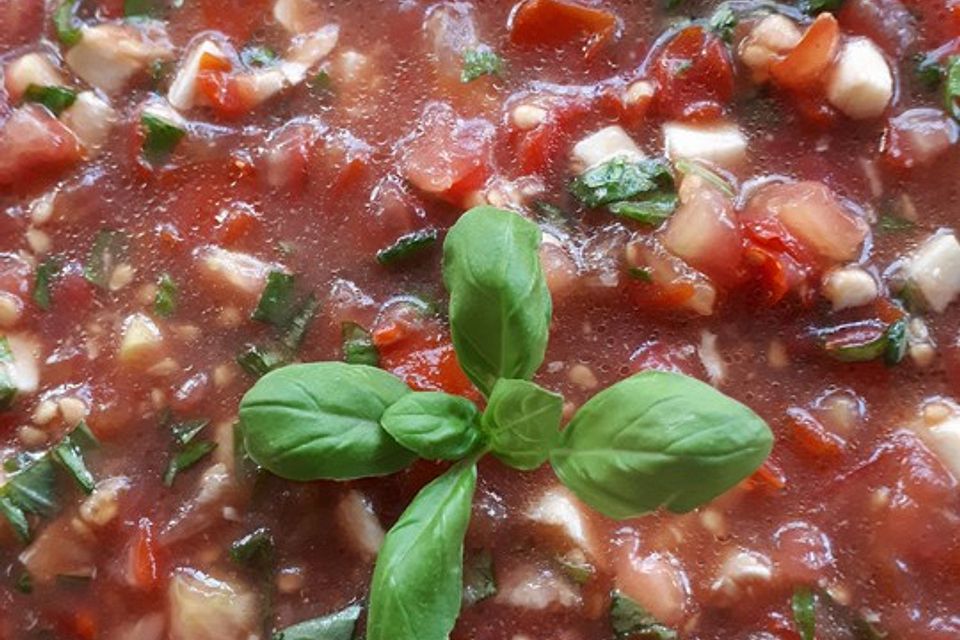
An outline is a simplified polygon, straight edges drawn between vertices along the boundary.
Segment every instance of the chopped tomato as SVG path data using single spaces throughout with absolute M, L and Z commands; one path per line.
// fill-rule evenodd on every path
M 786 485 L 787 480 L 781 467 L 769 457 L 745 482 L 747 487 L 752 489 L 757 488 L 768 488 L 776 490 L 782 490 Z
M 160 576 L 159 555 L 159 546 L 154 533 L 153 524 L 148 518 L 141 518 L 138 523 L 137 530 L 130 547 L 128 581 L 134 587 L 145 590 L 154 590 L 158 585 Z
M 804 34 L 800 41 L 789 54 L 782 59 L 775 61 L 770 67 L 771 76 L 778 85 L 793 90 L 810 90 L 815 88 L 836 56 L 840 40 L 840 33 L 837 21 L 830 13 L 821 13 Z
M 558 47 L 575 43 L 582 47 L 587 57 L 595 55 L 616 33 L 618 18 L 612 13 L 602 9 L 586 6 L 566 0 L 525 0 L 514 8 L 510 22 L 510 36 L 513 43 L 529 46 L 547 46 Z
M 419 133 L 408 142 L 402 153 L 402 165 L 404 176 L 419 189 L 455 204 L 461 204 L 465 197 L 482 186 L 491 173 L 493 126 L 485 120 L 479 119 L 465 120 L 459 118 L 448 104 L 442 103 L 432 103 L 425 108 Z
M 218 115 L 228 119 L 237 118 L 247 113 L 257 102 L 254 90 L 250 83 L 245 81 L 244 77 L 231 75 L 219 69 L 203 69 L 197 75 L 196 85 L 198 91 L 204 95 Z M 215 59 L 211 56 L 204 57 Z
M 248 206 L 242 206 L 236 205 L 222 211 L 216 216 L 216 223 L 215 236 L 221 245 L 229 246 L 248 236 L 261 225 L 260 219 L 255 210 Z
M 33 104 L 28 104 L 14 111 L 0 130 L 0 186 L 32 181 L 37 174 L 48 174 L 64 169 L 81 159 L 81 149 L 75 135 L 44 108 Z
M 654 64 L 653 71 L 658 87 L 655 103 L 657 110 L 665 117 L 694 121 L 714 119 L 722 115 L 734 92 L 734 81 L 733 68 L 726 45 L 718 37 L 698 25 L 681 30 L 660 52 Z
M 589 112 L 589 105 L 579 100 L 572 100 L 558 97 L 537 105 L 547 110 L 547 117 L 543 122 L 531 129 L 525 130 L 512 125 L 510 132 L 511 143 L 516 152 L 514 156 L 521 174 L 527 174 L 547 171 L 557 159 L 563 157 L 561 151 L 569 140 L 575 125 L 581 117 Z
M 881 149 L 888 164 L 896 168 L 909 169 L 930 164 L 957 142 L 958 128 L 956 122 L 938 109 L 926 108 L 917 108 L 908 110 L 889 120 L 881 144 Z
M 788 412 L 792 435 L 803 450 L 816 457 L 834 456 L 842 453 L 846 447 L 846 443 L 844 439 L 828 430 L 824 425 L 807 411 L 795 408 Z

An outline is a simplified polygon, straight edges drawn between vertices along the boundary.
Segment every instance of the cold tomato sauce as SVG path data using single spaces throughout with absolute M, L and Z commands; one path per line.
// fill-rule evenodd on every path
M 949 0 L 849 0 L 805 3 L 581 0 L 424 1 L 0 0 L 0 367 L 0 514 L 0 639 L 265 639 L 286 627 L 365 603 L 379 544 L 416 493 L 450 464 L 421 460 L 386 478 L 292 483 L 257 468 L 243 450 L 237 403 L 261 374 L 291 361 L 375 362 L 419 390 L 441 390 L 482 402 L 452 347 L 440 266 L 443 235 L 468 208 L 487 203 L 537 222 L 544 234 L 539 256 L 553 302 L 548 351 L 535 380 L 563 396 L 565 421 L 595 393 L 641 370 L 667 370 L 702 379 L 760 414 L 775 435 L 772 454 L 752 476 L 697 510 L 616 521 L 595 513 L 562 487 L 548 465 L 523 474 L 488 456 L 482 460 L 465 547 L 465 601 L 451 638 L 485 640 L 959 638 L 960 625 L 960 346 L 957 334 L 960 252 L 957 240 L 960 14 Z M 658 184 L 624 193 L 622 167 L 659 167 Z M 349 638 L 327 630 L 303 637 Z

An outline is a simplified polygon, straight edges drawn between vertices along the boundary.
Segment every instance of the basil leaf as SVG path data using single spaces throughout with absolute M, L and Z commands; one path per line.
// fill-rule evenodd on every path
M 710 18 L 708 23 L 709 29 L 715 33 L 724 41 L 729 44 L 733 41 L 734 30 L 738 23 L 738 18 L 729 5 L 721 4 Z
M 285 327 L 290 319 L 294 305 L 295 289 L 295 277 L 291 274 L 280 271 L 271 271 L 267 277 L 267 281 L 257 305 L 251 316 L 252 319 L 279 327 Z
M 461 592 L 463 584 L 463 543 L 470 516 L 477 475 L 474 461 L 463 461 L 423 488 L 386 536 L 378 556 L 371 584 L 366 640 L 446 640 L 454 626 L 461 607 Z
M 31 513 L 50 517 L 57 509 L 55 494 L 56 488 L 55 471 L 48 455 L 35 456 L 25 456 L 18 460 L 5 462 L 5 467 L 11 474 L 0 488 L 0 513 L 9 523 L 22 542 L 27 543 L 32 539 L 26 513 Z M 8 465 L 13 462 L 12 468 Z
M 260 569 L 269 567 L 273 562 L 275 547 L 274 540 L 269 530 L 265 528 L 260 528 L 238 539 L 231 544 L 229 551 L 230 558 L 238 564 Z
M 29 523 L 25 512 L 7 495 L 0 494 L 0 513 L 7 521 L 19 539 L 25 544 L 30 542 L 31 538 L 31 533 Z
M 165 486 L 170 487 L 179 473 L 191 467 L 211 452 L 217 447 L 216 443 L 208 441 L 195 441 L 190 442 L 178 451 L 174 456 L 169 463 L 163 478 L 163 482 Z
M 563 397 L 528 381 L 501 379 L 495 385 L 481 423 L 493 454 L 505 464 L 520 470 L 532 470 L 541 466 L 547 459 L 551 450 L 556 446 L 560 436 L 560 425 L 563 407 Z
M 141 126 L 144 134 L 143 151 L 145 158 L 152 163 L 160 163 L 165 161 L 186 134 L 186 131 L 172 122 L 154 114 L 144 113 L 141 117 Z
M 439 237 L 436 229 L 429 228 L 412 232 L 401 236 L 389 246 L 377 252 L 376 259 L 382 265 L 390 265 L 409 258 L 434 245 Z
M 263 45 L 251 45 L 246 47 L 241 51 L 240 56 L 242 63 L 249 68 L 261 69 L 276 65 L 279 59 L 277 53 L 272 49 Z
M 452 338 L 460 365 L 469 378 L 486 396 L 498 378 L 529 379 L 542 363 L 546 347 L 552 304 L 539 258 L 540 230 L 536 225 L 514 213 L 487 206 L 472 208 L 450 229 L 444 243 L 443 274 L 445 284 L 450 294 L 449 312 Z
M 877 229 L 883 233 L 894 233 L 911 230 L 916 226 L 912 221 L 896 214 L 888 212 L 880 215 L 877 225 Z
M 886 347 L 884 353 L 884 360 L 887 365 L 895 365 L 901 362 L 905 356 L 908 347 L 907 332 L 907 318 L 902 318 L 889 325 L 885 333 L 886 341 Z
M 485 549 L 468 557 L 464 564 L 463 606 L 471 606 L 496 595 L 498 591 L 492 556 L 489 550 Z
M 405 395 L 387 409 L 381 418 L 381 425 L 398 443 L 425 459 L 434 460 L 460 460 L 479 444 L 480 436 L 477 426 L 478 411 L 475 405 L 465 398 L 440 392 L 416 392 Z
M 156 314 L 162 317 L 171 317 L 176 310 L 178 294 L 178 286 L 169 273 L 162 273 L 158 281 L 156 293 L 154 297 L 154 310 Z
M 160 15 L 163 11 L 161 0 L 124 0 L 124 15 L 127 17 L 143 17 Z
M 372 340 L 371 334 L 361 326 L 353 322 L 343 322 L 341 328 L 343 359 L 350 364 L 362 364 L 376 367 L 379 363 L 379 353 Z
M 196 419 L 172 424 L 170 428 L 175 440 L 180 446 L 184 446 L 188 444 L 209 424 L 209 420 L 205 419 Z
M 55 257 L 50 257 L 45 259 L 38 265 L 36 269 L 33 298 L 38 307 L 45 311 L 49 310 L 52 303 L 50 287 L 52 282 L 60 272 L 62 265 L 61 261 Z
M 246 449 L 256 463 L 277 475 L 291 480 L 348 479 L 391 474 L 407 466 L 416 456 L 402 447 L 381 428 L 379 420 L 386 409 L 410 391 L 398 377 L 373 367 L 333 362 L 292 365 L 270 372 L 258 381 L 241 400 L 240 411 Z
M 559 478 L 583 501 L 607 516 L 620 519 L 641 515 L 662 506 L 674 512 L 686 512 L 722 494 L 755 471 L 771 452 L 773 438 L 770 430 L 761 418 L 748 408 L 698 380 L 674 373 L 646 371 L 621 381 L 596 395 L 583 405 L 562 433 L 559 446 L 551 453 L 550 460 Z
M 614 591 L 611 596 L 610 618 L 612 627 L 618 640 L 633 640 L 641 638 L 645 640 L 675 640 L 679 637 L 676 631 L 662 624 L 640 604 L 619 591 Z
M 127 237 L 121 232 L 108 229 L 101 229 L 96 235 L 89 255 L 84 267 L 84 276 L 86 280 L 102 289 L 108 288 L 110 279 L 117 261 L 125 252 L 127 247 Z
M 244 350 L 235 359 L 242 369 L 255 378 L 259 378 L 274 370 L 291 363 L 285 348 L 281 349 L 273 345 L 247 345 Z
M 319 306 L 319 303 L 314 294 L 310 293 L 288 320 L 286 331 L 283 336 L 281 341 L 286 348 L 293 352 L 298 351 L 304 339 Z
M 503 68 L 503 61 L 496 53 L 485 47 L 466 50 L 463 55 L 463 66 L 460 79 L 462 83 L 468 83 L 485 75 L 501 75 Z
M 570 183 L 569 192 L 587 206 L 593 208 L 608 204 L 632 199 L 643 194 L 658 191 L 673 191 L 673 180 L 667 164 L 661 159 L 645 159 L 637 161 L 622 157 L 618 157 L 589 169 Z
M 54 27 L 58 38 L 65 46 L 72 46 L 77 44 L 82 38 L 82 32 L 81 27 L 75 17 L 75 12 L 80 0 L 63 0 L 56 9 L 53 15 Z
M 948 60 L 945 74 L 944 91 L 944 105 L 946 110 L 956 119 L 960 119 L 960 86 L 960 56 L 951 56 Z
M 844 0 L 801 0 L 800 6 L 803 11 L 811 15 L 815 15 L 824 12 L 836 12 L 842 7 Z
M 816 624 L 815 603 L 814 593 L 808 588 L 804 587 L 796 590 L 793 595 L 791 601 L 791 607 L 795 625 L 803 640 L 815 640 L 815 628 Z
M 608 211 L 618 217 L 650 226 L 658 226 L 673 214 L 678 204 L 678 197 L 672 193 L 656 194 L 646 199 L 637 201 L 625 201 L 613 203 L 607 206 Z
M 75 102 L 77 96 L 77 92 L 70 88 L 52 85 L 50 86 L 42 86 L 34 84 L 30 84 L 25 91 L 23 95 L 23 101 L 37 103 L 42 105 L 50 111 L 54 116 L 58 116 Z
M 96 482 L 91 472 L 87 469 L 83 455 L 84 448 L 100 446 L 95 437 L 84 422 L 80 422 L 77 426 L 58 443 L 51 451 L 53 456 L 67 471 L 85 493 L 90 494 L 95 487 Z
M 296 624 L 274 634 L 272 640 L 353 640 L 357 623 L 362 611 L 361 605 L 353 605 L 334 613 Z
M 0 410 L 5 410 L 10 408 L 15 400 L 18 392 L 18 389 L 11 376 L 10 368 L 5 364 L 14 362 L 14 358 L 6 336 L 0 336 Z

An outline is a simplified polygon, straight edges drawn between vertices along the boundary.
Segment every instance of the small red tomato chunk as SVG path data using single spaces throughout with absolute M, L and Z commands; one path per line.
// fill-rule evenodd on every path
M 402 155 L 402 168 L 404 176 L 419 189 L 455 204 L 460 204 L 468 194 L 482 186 L 491 172 L 491 156 L 494 128 L 488 121 L 480 119 L 463 120 L 456 115 L 450 106 L 443 103 L 431 103 L 426 108 L 421 120 L 420 132 L 407 144 Z
M 885 159 L 893 166 L 906 169 L 929 164 L 957 142 L 958 130 L 956 122 L 938 109 L 924 108 L 909 109 L 889 121 L 882 140 L 881 146 Z
M 44 108 L 36 105 L 27 105 L 15 110 L 0 130 L 0 185 L 8 185 L 31 179 L 36 173 L 48 173 L 63 169 L 75 163 L 81 156 L 81 150 L 75 135 Z
M 614 36 L 617 26 L 617 18 L 614 14 L 604 10 L 564 0 L 526 0 L 515 7 L 510 22 L 510 35 L 512 42 L 522 45 L 533 46 L 543 45 L 557 47 L 572 43 L 582 43 L 583 49 L 589 58 Z
M 792 90 L 809 89 L 817 86 L 825 72 L 836 56 L 840 40 L 839 25 L 830 13 L 822 13 L 810 26 L 794 49 L 784 58 L 773 63 L 770 68 L 771 76 L 778 85 Z
M 658 110 L 663 116 L 685 120 L 709 120 L 721 116 L 727 103 L 732 99 L 734 91 L 733 69 L 726 46 L 719 38 L 701 27 L 687 27 L 674 37 L 658 56 L 654 65 L 654 76 L 659 86 L 655 101 Z

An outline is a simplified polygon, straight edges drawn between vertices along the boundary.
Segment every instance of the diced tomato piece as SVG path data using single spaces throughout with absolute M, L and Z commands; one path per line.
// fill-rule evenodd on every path
M 231 75 L 221 70 L 203 69 L 197 75 L 196 84 L 197 90 L 205 96 L 216 113 L 223 118 L 231 119 L 239 117 L 250 111 L 257 103 L 255 92 L 251 85 L 244 77 Z M 203 56 L 210 59 L 217 60 L 214 56 Z
M 235 205 L 219 213 L 216 218 L 215 236 L 219 244 L 227 246 L 234 245 L 240 240 L 248 236 L 260 226 L 260 218 L 252 207 L 247 206 Z
M 771 76 L 777 85 L 794 90 L 814 90 L 826 71 L 835 58 L 839 47 L 840 37 L 839 25 L 834 17 L 829 13 L 821 13 L 806 31 L 800 41 L 792 51 L 782 59 L 774 62 L 770 67 Z
M 653 73 L 659 87 L 654 102 L 659 113 L 666 117 L 684 120 L 709 120 L 721 116 L 734 94 L 734 75 L 729 53 L 725 44 L 718 37 L 698 25 L 683 30 L 672 39 L 659 54 L 654 64 Z
M 511 125 L 510 138 L 514 150 L 519 172 L 525 174 L 543 172 L 549 169 L 555 160 L 563 157 L 561 150 L 565 147 L 573 132 L 574 127 L 581 117 L 590 111 L 589 105 L 581 100 L 556 97 L 535 104 L 547 110 L 546 120 L 533 128 L 526 131 Z
M 465 120 L 458 118 L 449 105 L 442 103 L 430 103 L 423 113 L 419 134 L 409 141 L 402 153 L 402 168 L 405 177 L 419 189 L 455 204 L 461 204 L 465 197 L 482 186 L 491 174 L 493 126 L 485 120 L 479 119 Z
M 747 488 L 754 489 L 767 488 L 775 490 L 782 490 L 786 485 L 787 479 L 781 467 L 774 461 L 768 458 L 745 482 Z
M 57 277 L 52 280 L 50 287 L 53 303 L 59 308 L 68 309 L 73 313 L 79 313 L 89 310 L 93 305 L 96 295 L 96 288 L 83 275 L 83 266 L 78 262 L 70 262 L 61 269 Z
M 881 144 L 881 149 L 888 164 L 896 168 L 909 169 L 930 164 L 957 142 L 958 130 L 956 122 L 938 109 L 924 108 L 914 108 L 907 111 L 889 120 Z
M 154 533 L 154 526 L 149 518 L 140 518 L 129 552 L 129 565 L 128 580 L 131 585 L 140 589 L 149 591 L 154 589 L 158 586 L 160 577 L 160 564 L 159 560 L 160 548 Z
M 582 47 L 587 57 L 593 56 L 615 35 L 618 22 L 617 16 L 606 10 L 586 6 L 566 0 L 525 0 L 514 8 L 509 25 L 511 41 L 519 45 L 559 47 L 575 43 Z
M 31 181 L 36 174 L 48 174 L 64 169 L 77 162 L 81 157 L 81 149 L 75 135 L 44 108 L 32 103 L 16 109 L 0 130 L 0 186 Z
M 788 412 L 792 435 L 803 450 L 816 457 L 826 457 L 839 455 L 844 452 L 846 445 L 845 440 L 836 434 L 831 432 L 818 420 L 808 412 L 802 409 L 794 408 Z
M 744 250 L 744 265 L 754 275 L 767 304 L 773 305 L 780 301 L 792 290 L 798 290 L 802 284 L 812 279 L 812 270 L 798 262 L 790 253 L 766 247 L 749 239 Z M 805 292 L 800 291 L 802 297 Z
M 804 123 L 818 129 L 826 129 L 835 125 L 842 119 L 839 111 L 828 102 L 824 93 L 819 90 L 813 91 L 796 91 L 786 90 L 782 91 L 784 102 L 796 110 Z
M 96 640 L 98 633 L 98 627 L 96 615 L 92 610 L 85 608 L 79 608 L 66 613 L 61 616 L 58 625 L 60 632 L 66 634 L 67 638 L 79 640 Z

